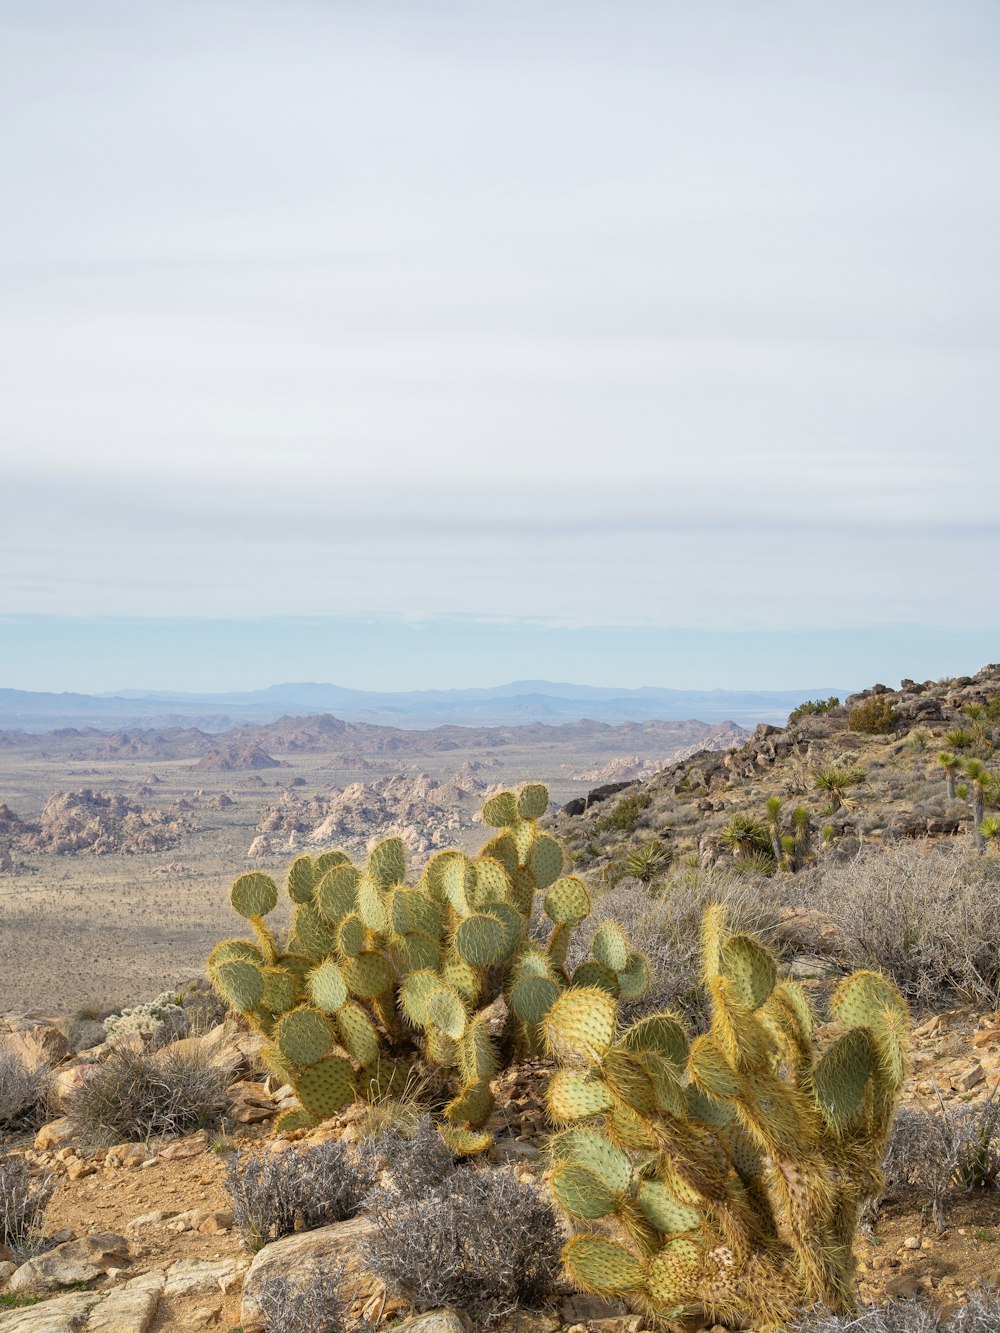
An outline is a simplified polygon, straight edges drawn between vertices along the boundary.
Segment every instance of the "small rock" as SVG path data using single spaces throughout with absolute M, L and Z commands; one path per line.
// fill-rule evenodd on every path
M 5 1285 L 10 1276 L 16 1271 L 17 1264 L 9 1260 L 4 1260 L 0 1262 L 0 1286 Z
M 208 1146 L 208 1135 L 202 1131 L 196 1134 L 168 1145 L 159 1152 L 158 1156 L 161 1161 L 171 1161 L 182 1160 L 200 1155 L 206 1151 Z
M 84 1161 L 79 1159 L 75 1159 L 68 1164 L 66 1173 L 70 1181 L 75 1181 L 85 1177 L 96 1173 L 98 1168 L 92 1163 Z
M 42 1126 L 38 1131 L 34 1140 L 34 1148 L 40 1151 L 48 1151 L 68 1145 L 73 1138 L 75 1132 L 68 1118 L 61 1117 Z
M 34 1294 L 48 1292 L 79 1282 L 88 1282 L 104 1273 L 117 1261 L 128 1260 L 127 1242 L 124 1237 L 111 1233 L 103 1233 L 65 1242 L 23 1263 L 9 1279 L 9 1291 L 21 1294 Z
M 250 1266 L 249 1261 L 241 1257 L 220 1260 L 182 1259 L 173 1263 L 167 1271 L 165 1293 L 168 1297 L 192 1293 L 210 1294 L 220 1290 L 225 1294 L 241 1280 Z
M 917 1250 L 920 1246 L 920 1241 L 918 1237 L 914 1236 L 909 1236 L 903 1240 L 902 1250 Z

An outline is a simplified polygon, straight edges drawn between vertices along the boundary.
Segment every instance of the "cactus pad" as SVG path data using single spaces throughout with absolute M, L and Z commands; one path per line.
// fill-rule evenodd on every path
M 327 1055 L 334 1043 L 334 1036 L 329 1021 L 317 1011 L 307 1006 L 302 1006 L 284 1015 L 275 1026 L 274 1038 L 281 1054 L 286 1060 L 299 1065 L 313 1065 Z
M 614 973 L 622 972 L 629 963 L 631 951 L 627 937 L 621 927 L 612 921 L 603 923 L 594 934 L 592 948 L 596 960 Z
M 624 1197 L 630 1188 L 633 1170 L 631 1161 L 627 1153 L 610 1141 L 602 1131 L 592 1126 L 578 1125 L 565 1130 L 554 1136 L 550 1143 L 550 1152 L 555 1163 L 570 1162 L 586 1168 L 601 1180 L 610 1192 Z
M 253 872 L 240 876 L 234 883 L 231 892 L 231 904 L 236 912 L 246 918 L 267 915 L 277 904 L 278 892 L 274 881 L 268 876 L 258 872 Z
M 551 1008 L 545 1021 L 545 1036 L 551 1050 L 559 1056 L 584 1059 L 595 1063 L 608 1051 L 614 1039 L 616 1019 L 616 1007 L 612 997 L 598 988 L 588 987 L 565 991 Z
M 591 913 L 591 899 L 582 881 L 574 876 L 559 879 L 550 887 L 544 901 L 544 909 L 549 918 L 558 925 L 573 927 L 578 926 Z
M 385 888 L 405 882 L 407 857 L 406 846 L 400 837 L 391 837 L 380 842 L 372 849 L 368 863 L 368 873 L 378 886 Z
M 315 901 L 319 911 L 326 920 L 332 923 L 338 923 L 357 908 L 357 890 L 360 874 L 356 867 L 350 864 L 341 863 L 331 868 L 318 882 L 315 892 Z
M 390 990 L 395 980 L 395 976 L 391 965 L 382 953 L 367 951 L 347 959 L 343 966 L 344 976 L 351 994 L 361 998 L 376 998 Z
M 327 960 L 314 969 L 308 976 L 307 986 L 310 996 L 317 1008 L 327 1013 L 335 1014 L 348 999 L 348 990 L 340 966 L 332 960 Z
M 564 862 L 563 850 L 557 840 L 545 833 L 536 835 L 531 848 L 529 866 L 538 888 L 544 889 L 553 884 L 562 873 Z
M 352 1000 L 340 1008 L 336 1018 L 337 1027 L 343 1046 L 357 1062 L 365 1066 L 373 1065 L 379 1059 L 380 1047 L 377 1031 L 365 1011 Z
M 474 967 L 486 967 L 499 961 L 504 956 L 508 946 L 507 933 L 502 923 L 493 915 L 477 914 L 469 917 L 460 924 L 455 935 L 455 949 L 462 959 Z
M 484 822 L 495 828 L 503 828 L 513 823 L 518 815 L 518 803 L 514 792 L 504 791 L 488 799 L 483 808 L 482 815 Z
M 450 987 L 439 985 L 429 996 L 426 1003 L 426 1010 L 428 1018 L 444 1035 L 455 1041 L 459 1040 L 465 1032 L 468 1020 L 468 1015 L 459 993 Z
M 572 1238 L 563 1250 L 563 1263 L 570 1277 L 585 1290 L 608 1296 L 618 1296 L 637 1291 L 642 1287 L 645 1275 L 643 1265 L 628 1251 L 616 1243 L 594 1235 L 580 1235 Z
M 265 984 L 261 969 L 252 963 L 237 960 L 224 963 L 215 970 L 215 985 L 231 1008 L 239 1012 L 247 1013 L 255 1009 L 260 1003 L 264 993 Z
M 547 1096 L 547 1101 L 550 1117 L 556 1125 L 567 1125 L 578 1120 L 591 1118 L 611 1109 L 613 1103 L 611 1095 L 603 1081 L 574 1071 L 560 1070 L 550 1080 Z
M 618 1201 L 615 1195 L 600 1178 L 585 1167 L 566 1160 L 558 1166 L 551 1176 L 551 1187 L 559 1204 L 571 1216 L 577 1219 L 588 1220 L 602 1218 L 613 1212 Z
M 560 994 L 560 987 L 550 976 L 528 976 L 517 981 L 511 991 L 510 999 L 512 1010 L 521 1021 L 531 1024 L 540 1024 Z
M 312 898 L 316 884 L 316 868 L 310 856 L 299 856 L 292 864 L 287 874 L 286 887 L 289 898 L 296 903 L 308 901 Z
M 338 1056 L 330 1057 L 300 1072 L 295 1085 L 296 1092 L 304 1109 L 317 1119 L 326 1119 L 355 1100 L 356 1092 L 352 1068 L 347 1060 Z
M 516 815 L 523 819 L 539 819 L 547 813 L 549 804 L 549 790 L 544 784 L 534 783 L 525 785 L 518 794 L 516 806 Z

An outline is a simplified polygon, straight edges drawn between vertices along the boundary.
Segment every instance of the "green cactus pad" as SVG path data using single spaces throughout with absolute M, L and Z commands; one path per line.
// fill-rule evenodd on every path
M 675 1015 L 668 1013 L 650 1014 L 639 1020 L 627 1029 L 622 1036 L 622 1043 L 625 1048 L 635 1051 L 653 1051 L 667 1059 L 679 1073 L 686 1067 L 689 1050 L 688 1037 L 682 1024 Z
M 683 1302 L 692 1285 L 697 1281 L 703 1263 L 703 1246 L 694 1240 L 681 1236 L 663 1246 L 650 1261 L 646 1278 L 646 1289 L 653 1306 L 671 1308 Z
M 332 960 L 327 960 L 314 969 L 308 976 L 307 987 L 310 997 L 318 1009 L 326 1013 L 335 1014 L 348 999 L 348 990 L 340 966 Z
M 380 953 L 369 951 L 347 959 L 343 966 L 344 976 L 351 994 L 360 998 L 376 998 L 390 990 L 395 980 L 395 975 L 389 961 Z
M 368 940 L 368 932 L 360 915 L 351 913 L 341 921 L 336 930 L 336 948 L 341 957 L 345 959 L 357 957 L 364 951 Z
M 458 1064 L 457 1043 L 431 1024 L 427 1029 L 424 1050 L 424 1056 L 426 1063 L 446 1069 L 454 1068 Z
M 380 887 L 384 888 L 403 883 L 406 877 L 407 853 L 405 844 L 400 837 L 391 837 L 380 842 L 372 849 L 368 862 L 368 874 Z
M 620 999 L 627 1002 L 639 999 L 648 991 L 651 980 L 651 970 L 647 959 L 641 953 L 633 952 L 629 957 L 626 967 L 617 973 L 617 981 Z
M 264 960 L 260 950 L 250 941 L 243 939 L 228 939 L 221 942 L 214 947 L 208 958 L 206 966 L 210 974 L 225 963 L 239 961 L 252 963 L 263 967 Z
M 537 888 L 534 876 L 529 869 L 518 868 L 511 874 L 511 901 L 517 909 L 527 915 L 533 910 L 535 895 Z
M 609 921 L 602 924 L 595 932 L 591 947 L 594 958 L 613 973 L 619 973 L 627 968 L 630 958 L 631 948 L 624 931 L 616 922 Z
M 492 917 L 501 923 L 504 931 L 505 941 L 502 961 L 510 959 L 521 944 L 525 929 L 525 920 L 512 904 L 504 902 L 491 902 L 482 909 L 483 913 Z
M 556 975 L 547 954 L 534 942 L 528 942 L 517 959 L 513 971 L 514 982 L 530 977 L 548 977 L 554 979 Z
M 293 933 L 300 949 L 318 960 L 334 951 L 336 943 L 336 937 L 332 929 L 321 916 L 313 902 L 303 902 L 296 907 L 293 919 Z
M 564 854 L 561 846 L 556 839 L 547 834 L 541 833 L 534 840 L 530 854 L 529 867 L 539 889 L 545 889 L 554 883 L 562 873 L 564 864 Z
M 559 925 L 554 927 L 548 942 L 547 953 L 551 968 L 561 972 L 565 970 L 568 958 L 569 947 L 573 936 L 573 927 Z
M 572 988 L 563 993 L 550 1009 L 544 1024 L 545 1037 L 549 1047 L 556 1055 L 595 1061 L 606 1054 L 614 1040 L 616 1020 L 616 1007 L 613 999 L 605 992 L 597 988 Z
M 354 1002 L 348 1001 L 337 1013 L 336 1021 L 341 1041 L 344 1047 L 357 1062 L 365 1066 L 374 1065 L 378 1059 L 380 1051 L 380 1045 L 377 1031 L 365 1011 Z
M 335 924 L 357 909 L 357 887 L 361 873 L 350 863 L 333 866 L 318 882 L 315 891 L 315 901 L 320 913 L 329 922 Z
M 450 952 L 444 956 L 441 971 L 441 975 L 446 984 L 455 990 L 472 1005 L 477 1001 L 481 989 L 480 974 L 477 969 L 463 959 L 456 952 Z
M 448 1104 L 444 1112 L 445 1118 L 455 1124 L 466 1124 L 473 1129 L 480 1129 L 489 1118 L 495 1106 L 495 1102 L 488 1081 L 482 1080 L 466 1085 L 458 1097 Z
M 272 967 L 263 969 L 264 990 L 259 1004 L 262 1008 L 275 1015 L 284 1013 L 295 1007 L 298 997 L 298 981 L 286 968 Z
M 333 867 L 340 864 L 350 864 L 350 858 L 346 853 L 340 850 L 331 850 L 320 854 L 315 860 L 317 882 Z
M 355 1100 L 356 1095 L 352 1068 L 347 1060 L 338 1056 L 332 1056 L 302 1071 L 295 1080 L 295 1091 L 304 1109 L 318 1120 L 326 1119 Z
M 427 999 L 426 1008 L 428 1018 L 444 1035 L 456 1041 L 464 1035 L 468 1021 L 468 1015 L 460 994 L 449 986 L 440 985 Z
M 812 1083 L 816 1098 L 827 1122 L 834 1128 L 843 1129 L 862 1106 L 866 1087 L 872 1068 L 872 1040 L 870 1031 L 865 1028 L 852 1028 L 830 1046 L 812 1070 Z
M 466 1083 L 470 1084 L 493 1078 L 497 1071 L 496 1051 L 489 1034 L 485 1017 L 481 1015 L 470 1022 L 459 1044 L 458 1053 L 459 1068 Z
M 485 802 L 482 812 L 482 817 L 485 823 L 496 828 L 504 828 L 514 822 L 518 813 L 518 802 L 514 792 L 505 791 L 496 794 Z
M 257 1008 L 264 994 L 265 984 L 261 969 L 253 963 L 239 960 L 222 963 L 215 969 L 214 982 L 216 988 L 229 1007 L 239 1012 L 247 1013 Z
M 755 1010 L 765 1003 L 774 989 L 777 979 L 777 968 L 773 956 L 757 941 L 745 936 L 732 936 L 721 947 L 720 973 L 726 979 L 733 1000 L 748 1009 Z
M 906 1009 L 895 987 L 880 973 L 862 970 L 852 974 L 840 983 L 830 1001 L 830 1012 L 847 1028 L 865 1026 L 876 1027 L 885 1022 L 887 1015 L 906 1016 Z
M 551 1175 L 551 1187 L 558 1203 L 572 1217 L 584 1220 L 598 1219 L 614 1212 L 619 1200 L 601 1179 L 585 1167 L 572 1161 L 563 1161 Z
M 368 875 L 364 875 L 359 879 L 357 889 L 357 913 L 368 930 L 380 934 L 388 934 L 390 927 L 389 913 L 384 894 L 375 880 Z
M 454 936 L 454 947 L 459 956 L 473 967 L 486 967 L 498 962 L 503 958 L 508 948 L 507 933 L 503 925 L 493 915 L 475 914 L 462 921 Z
M 281 1112 L 274 1122 L 274 1130 L 275 1134 L 291 1133 L 296 1131 L 315 1127 L 318 1122 L 310 1113 L 300 1107 L 294 1107 Z
M 466 858 L 463 853 L 456 850 L 448 850 L 435 854 L 428 863 L 421 877 L 421 888 L 425 890 L 433 901 L 440 904 L 447 903 L 447 898 L 444 886 L 444 880 L 445 872 L 451 863 L 457 860 L 464 864 Z
M 587 1075 L 567 1070 L 559 1070 L 551 1077 L 547 1095 L 547 1101 L 550 1117 L 556 1125 L 570 1124 L 578 1120 L 591 1118 L 609 1110 L 613 1103 L 611 1095 L 602 1081 Z
M 404 935 L 393 935 L 389 941 L 389 952 L 397 971 L 403 976 L 419 970 L 438 970 L 441 960 L 441 946 L 429 935 L 419 930 L 413 930 Z
M 517 796 L 516 813 L 523 819 L 537 819 L 542 817 L 547 813 L 549 805 L 549 790 L 544 784 L 532 783 L 524 786 Z
M 317 880 L 315 864 L 309 856 L 304 855 L 297 858 L 292 864 L 288 871 L 286 883 L 286 890 L 290 899 L 297 904 L 312 899 Z
M 441 873 L 441 882 L 445 900 L 460 917 L 468 916 L 472 912 L 476 883 L 476 874 L 474 865 L 468 858 L 456 856 L 448 860 Z
M 659 1146 L 654 1123 L 619 1102 L 613 1105 L 607 1117 L 606 1124 L 608 1135 L 618 1146 L 632 1150 L 650 1150 Z
M 262 917 L 254 916 L 250 920 L 258 948 L 267 965 L 272 966 L 277 962 L 281 951 L 276 937 Z
M 503 904 L 509 899 L 511 885 L 510 878 L 504 866 L 498 859 L 479 856 L 473 863 L 476 879 L 472 897 L 476 906 L 482 908 L 489 904 Z
M 561 993 L 561 987 L 549 976 L 525 976 L 515 983 L 511 991 L 510 998 L 511 1008 L 518 1019 L 529 1024 L 537 1024 L 541 1023 Z
M 590 914 L 592 906 L 590 896 L 581 880 L 574 876 L 558 879 L 550 888 L 544 899 L 544 911 L 555 924 L 573 927 L 578 926 Z
M 600 1179 L 608 1190 L 617 1195 L 624 1196 L 629 1192 L 633 1173 L 632 1163 L 626 1152 L 611 1142 L 602 1131 L 592 1126 L 577 1125 L 556 1134 L 550 1142 L 550 1151 L 554 1162 L 571 1162 L 586 1168 Z
M 692 1044 L 689 1060 L 689 1072 L 694 1082 L 705 1094 L 725 1099 L 738 1096 L 741 1090 L 741 1080 L 713 1039 L 706 1035 L 698 1037 Z
M 230 897 L 231 905 L 237 913 L 246 918 L 267 915 L 277 904 L 278 892 L 274 881 L 267 875 L 257 872 L 252 872 L 239 877 L 232 886 Z
M 572 974 L 572 984 L 574 988 L 587 987 L 596 987 L 616 998 L 619 994 L 619 988 L 617 978 L 614 972 L 592 958 L 579 965 Z
M 438 904 L 419 891 L 405 888 L 396 888 L 391 893 L 390 912 L 393 928 L 397 934 L 405 934 L 414 931 L 420 931 L 437 940 L 441 938 L 444 928 L 442 911 Z
M 645 1274 L 643 1265 L 628 1251 L 618 1244 L 594 1235 L 583 1234 L 573 1237 L 564 1248 L 562 1256 L 564 1266 L 571 1279 L 587 1291 L 611 1297 L 626 1295 L 642 1288 Z
M 507 831 L 507 835 L 512 841 L 516 851 L 518 866 L 524 868 L 528 866 L 532 849 L 537 835 L 536 827 L 534 822 L 517 818 L 510 826 Z
M 672 1235 L 695 1229 L 703 1224 L 704 1218 L 696 1208 L 680 1202 L 667 1186 L 657 1181 L 643 1181 L 639 1186 L 636 1196 L 636 1202 L 645 1219 L 661 1234 Z
M 431 994 L 441 985 L 441 978 L 436 972 L 429 970 L 421 970 L 407 976 L 400 987 L 398 999 L 399 1005 L 406 1018 L 415 1026 L 424 1027 L 429 1021 L 427 1011 L 427 1001 Z
M 334 1043 L 334 1035 L 329 1021 L 314 1008 L 303 1006 L 284 1015 L 275 1025 L 274 1039 L 283 1058 L 297 1065 L 313 1065 L 327 1055 Z
M 438 1126 L 438 1132 L 445 1143 L 455 1155 L 460 1157 L 481 1155 L 489 1150 L 493 1143 L 493 1135 L 487 1132 L 464 1129 L 458 1126 L 448 1124 Z
M 519 866 L 517 847 L 512 837 L 508 834 L 504 833 L 488 841 L 480 851 L 480 857 L 497 860 L 506 870 L 508 877 L 512 877 Z
M 721 1128 L 731 1123 L 737 1114 L 733 1104 L 720 1101 L 707 1095 L 690 1083 L 685 1090 L 688 1118 L 713 1128 Z

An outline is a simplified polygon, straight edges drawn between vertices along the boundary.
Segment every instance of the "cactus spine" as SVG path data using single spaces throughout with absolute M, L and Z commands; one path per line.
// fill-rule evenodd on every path
M 855 1308 L 853 1242 L 862 1205 L 879 1186 L 879 1165 L 904 1074 L 905 1005 L 880 973 L 858 972 L 841 982 L 830 1005 L 841 1032 L 822 1054 L 815 1048 L 809 1004 L 797 983 L 779 980 L 774 957 L 755 938 L 727 933 L 721 907 L 707 912 L 703 930 L 704 973 L 713 1008 L 709 1031 L 692 1040 L 675 1014 L 654 1014 L 620 1032 L 615 999 L 594 987 L 567 991 L 555 1001 L 544 1022 L 546 1040 L 562 1066 L 550 1085 L 549 1113 L 561 1129 L 551 1143 L 551 1182 L 556 1198 L 579 1229 L 563 1251 L 568 1274 L 585 1290 L 625 1297 L 642 1313 L 663 1318 L 778 1326 L 798 1307 L 821 1303 L 840 1313 Z
M 570 974 L 565 966 L 572 933 L 591 912 L 590 897 L 581 879 L 563 876 L 564 856 L 560 844 L 536 825 L 548 808 L 548 790 L 539 783 L 503 792 L 488 799 L 482 815 L 496 832 L 474 859 L 457 850 L 434 855 L 415 885 L 408 884 L 406 847 L 398 837 L 378 842 L 361 868 L 340 851 L 296 858 L 288 871 L 286 889 L 293 906 L 292 926 L 282 944 L 264 920 L 278 903 L 277 885 L 258 872 L 239 877 L 230 892 L 232 907 L 249 922 L 254 938 L 221 941 L 208 958 L 209 977 L 224 1001 L 270 1039 L 264 1059 L 277 1075 L 293 1086 L 301 1106 L 278 1119 L 278 1130 L 315 1124 L 359 1098 L 372 1099 L 401 1090 L 416 1062 L 446 1070 L 452 1096 L 443 1109 L 442 1134 L 457 1153 L 483 1152 L 492 1142 L 485 1128 L 494 1107 L 490 1081 L 516 1056 L 541 1050 L 541 1024 L 552 1005 L 569 986 L 597 986 L 608 998 L 640 996 L 647 984 L 647 964 L 611 922 L 595 935 L 595 955 Z M 529 937 L 528 925 L 539 892 L 552 925 L 547 947 Z

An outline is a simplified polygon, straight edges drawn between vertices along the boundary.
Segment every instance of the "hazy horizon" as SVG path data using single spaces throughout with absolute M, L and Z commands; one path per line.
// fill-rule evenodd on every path
M 0 168 L 11 187 L 0 225 L 0 348 L 3 357 L 0 683 L 20 688 L 245 688 L 304 675 L 375 689 L 476 684 L 528 676 L 615 684 L 745 688 L 966 673 L 1000 656 L 999 522 L 1000 338 L 999 8 L 982 0 L 849 0 L 835 10 L 783 0 L 698 6 L 648 0 L 524 3 L 178 0 L 9 0 L 0 14 Z

